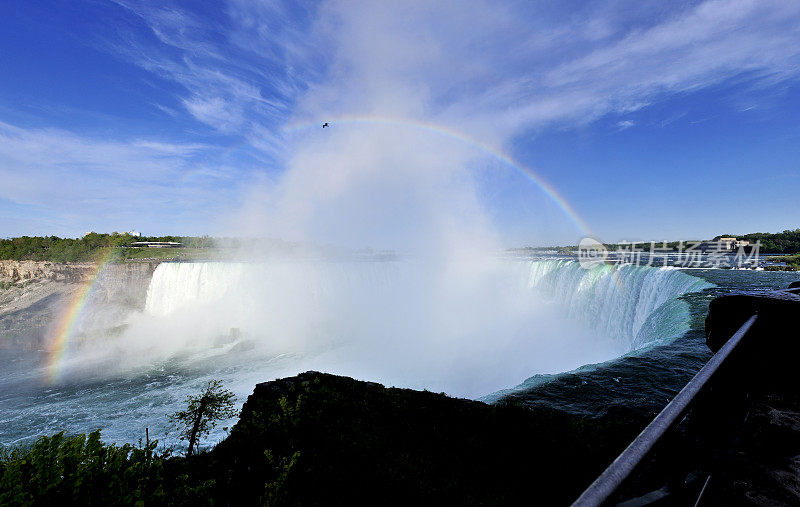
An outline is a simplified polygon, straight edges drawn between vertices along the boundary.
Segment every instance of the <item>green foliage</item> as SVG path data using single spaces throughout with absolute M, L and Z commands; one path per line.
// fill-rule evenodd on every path
M 211 248 L 215 247 L 215 239 L 206 235 L 201 237 L 184 237 L 177 239 L 187 248 Z
M 173 258 L 181 255 L 184 250 L 166 249 L 150 249 L 124 248 L 137 241 L 165 241 L 179 242 L 189 249 L 204 249 L 213 248 L 215 240 L 207 236 L 199 237 L 179 237 L 173 236 L 151 237 L 137 237 L 124 233 L 101 234 L 92 232 L 79 239 L 52 237 L 33 237 L 25 236 L 14 238 L 0 239 L 0 259 L 63 262 L 94 262 L 110 254 L 112 261 L 136 258 Z
M 219 421 L 236 416 L 235 403 L 235 395 L 230 391 L 222 387 L 221 380 L 210 380 L 200 394 L 196 396 L 189 395 L 186 400 L 187 408 L 170 415 L 170 421 L 177 425 L 179 429 L 180 441 L 188 441 L 188 448 L 187 455 L 191 455 L 194 449 L 199 446 L 199 440 L 206 437 Z
M 760 240 L 762 253 L 800 253 L 800 229 L 794 230 L 786 230 L 780 233 L 754 233 L 738 236 L 738 239 L 743 239 L 754 243 Z
M 785 263 L 787 266 L 767 266 L 765 269 L 775 271 L 793 271 L 800 270 L 800 252 L 793 255 L 770 257 L 766 259 L 770 261 Z
M 429 504 L 490 505 L 519 505 L 530 503 L 532 491 L 542 505 L 560 505 L 570 502 L 598 475 L 650 418 L 646 415 L 615 411 L 597 422 L 510 398 L 493 406 L 438 394 L 392 388 L 309 371 L 296 377 L 258 385 L 228 438 L 211 450 L 185 458 L 157 452 L 155 443 L 137 447 L 102 444 L 99 432 L 71 437 L 61 434 L 41 438 L 33 445 L 20 449 L 0 449 L 0 505 L 403 505 Z M 222 393 L 220 415 L 231 398 L 218 382 L 210 382 L 199 396 L 189 397 L 187 410 L 180 413 L 179 420 L 191 421 L 203 397 Z
M 289 457 L 285 457 L 276 458 L 271 450 L 265 450 L 264 455 L 269 465 L 272 469 L 277 471 L 276 477 L 272 480 L 266 480 L 264 494 L 263 503 L 267 505 L 286 505 L 291 504 L 291 491 L 288 485 L 292 472 L 297 466 L 300 456 L 300 452 L 296 451 Z
M 65 436 L 63 432 L 49 437 L 43 436 L 27 447 L 0 449 L 0 505 L 125 505 L 206 503 L 207 491 L 214 484 L 202 484 L 196 487 L 189 486 L 186 475 L 169 478 L 165 468 L 170 451 L 157 452 L 157 440 L 142 446 L 103 444 L 99 430 L 86 435 Z

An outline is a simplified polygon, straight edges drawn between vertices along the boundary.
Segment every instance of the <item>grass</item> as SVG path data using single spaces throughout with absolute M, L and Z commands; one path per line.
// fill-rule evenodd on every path
M 210 259 L 220 258 L 221 254 L 219 249 L 209 248 L 118 248 L 119 253 L 114 253 L 117 260 L 148 260 L 152 259 L 159 260 L 187 260 Z

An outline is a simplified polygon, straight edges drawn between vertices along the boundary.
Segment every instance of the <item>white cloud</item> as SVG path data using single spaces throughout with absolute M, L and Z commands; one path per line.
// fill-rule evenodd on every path
M 243 115 L 241 108 L 219 97 L 194 97 L 190 99 L 184 99 L 183 103 L 187 110 L 197 119 L 216 128 L 222 132 L 232 132 L 244 122 Z
M 41 233 L 79 234 L 90 224 L 100 230 L 115 230 L 134 223 L 141 228 L 164 228 L 165 224 L 184 230 L 194 227 L 220 213 L 220 206 L 229 206 L 233 197 L 239 190 L 235 179 L 238 172 L 224 170 L 224 166 L 206 167 L 203 159 L 209 155 L 209 147 L 198 144 L 180 144 L 138 139 L 125 142 L 94 139 L 55 129 L 26 129 L 0 122 L 0 200 L 6 200 L 5 209 L 25 208 L 30 219 L 51 224 L 51 228 Z M 0 236 L 8 235 L 17 224 L 9 222 L 0 231 Z
M 800 3 L 747 0 L 713 0 L 668 8 L 659 2 L 602 2 L 547 10 L 525 3 L 499 3 L 482 0 L 426 2 L 372 2 L 337 0 L 305 5 L 277 0 L 229 0 L 226 22 L 213 24 L 176 7 L 123 3 L 151 29 L 158 43 L 135 38 L 113 49 L 145 68 L 184 86 L 188 92 L 176 98 L 194 118 L 225 133 L 239 133 L 248 139 L 257 139 L 255 147 L 280 145 L 279 126 L 294 118 L 321 118 L 344 114 L 407 115 L 416 120 L 442 123 L 502 145 L 526 130 L 589 123 L 604 115 L 636 111 L 667 95 L 700 89 L 742 76 L 765 83 L 797 78 L 800 67 L 800 29 L 791 21 L 800 15 Z M 275 139 L 265 142 L 265 132 Z
M 108 50 L 163 78 L 181 85 L 187 91 L 175 98 L 193 118 L 226 134 L 237 133 L 247 136 L 257 129 L 270 128 L 274 137 L 287 116 L 294 97 L 304 86 L 305 73 L 309 67 L 301 58 L 307 57 L 299 30 L 288 28 L 296 25 L 282 9 L 267 9 L 267 2 L 231 2 L 228 11 L 231 23 L 215 23 L 174 6 L 120 1 L 115 2 L 138 17 L 154 37 L 149 38 L 129 33 L 124 34 L 124 42 L 110 41 L 107 46 Z M 279 30 L 264 30 L 266 22 L 271 28 L 283 27 Z
M 407 2 L 367 2 L 336 0 L 322 4 L 306 36 L 329 51 L 322 71 L 294 101 L 293 118 L 322 121 L 344 115 L 405 118 L 421 123 L 432 123 L 463 132 L 490 145 L 507 147 L 531 130 L 587 124 L 606 115 L 632 113 L 664 98 L 744 78 L 765 84 L 798 77 L 800 58 L 800 31 L 790 20 L 797 19 L 800 6 L 777 2 L 715 0 L 667 9 L 648 3 L 635 14 L 619 15 L 626 9 L 594 4 L 588 8 L 548 15 L 527 4 L 474 1 Z M 460 181 L 451 187 L 470 196 L 472 207 L 461 215 L 482 224 L 487 216 L 474 182 L 468 182 L 472 160 L 478 155 L 471 146 L 451 146 L 443 139 L 428 135 L 445 158 L 435 160 L 422 153 L 428 141 L 398 125 L 388 139 L 383 129 L 361 129 L 355 139 L 330 131 L 322 141 L 316 135 L 291 145 L 284 178 L 253 198 L 266 206 L 260 217 L 272 227 L 281 222 L 295 233 L 349 239 L 360 244 L 399 238 L 379 233 L 383 224 L 386 231 L 416 229 L 422 237 L 431 226 L 443 237 L 451 229 L 466 231 L 468 222 L 431 202 L 408 199 L 419 168 L 444 179 L 433 182 L 439 202 L 460 199 L 443 181 Z M 405 222 L 387 217 L 400 202 L 402 208 L 428 211 L 407 214 Z M 375 181 L 364 187 L 367 167 L 383 169 Z M 271 26 L 255 9 L 250 26 Z M 618 129 L 633 126 L 633 120 L 619 120 Z
M 177 85 L 175 100 L 182 108 L 154 105 L 172 115 L 185 115 L 230 136 L 238 136 L 269 169 L 276 164 L 287 170 L 286 182 L 316 142 L 283 138 L 282 127 L 291 121 L 326 120 L 344 115 L 399 117 L 461 131 L 488 144 L 512 149 L 515 140 L 542 129 L 581 126 L 609 114 L 627 114 L 674 95 L 746 78 L 754 89 L 796 79 L 800 71 L 800 27 L 794 22 L 800 13 L 797 2 L 718 0 L 667 6 L 657 1 L 592 2 L 547 9 L 527 2 L 496 3 L 484 0 L 384 1 L 329 0 L 312 4 L 273 0 L 228 0 L 224 19 L 207 19 L 173 4 L 118 1 L 151 35 L 124 30 L 106 49 Z M 215 173 L 215 157 L 206 157 L 203 170 L 186 169 L 198 165 L 194 146 L 149 150 L 139 141 L 99 142 L 60 131 L 29 131 L 14 138 L 6 126 L 5 141 L 14 151 L 0 152 L 12 164 L 25 155 L 29 171 L 36 172 L 34 152 L 48 170 L 64 165 L 101 175 L 113 159 L 117 178 L 129 170 L 131 180 L 164 187 L 181 170 L 197 175 Z M 395 130 L 393 142 L 378 134 L 361 133 L 360 143 L 347 139 L 340 154 L 326 144 L 327 160 L 318 163 L 336 174 L 350 174 L 349 156 L 358 158 L 369 143 L 381 142 L 387 152 L 370 155 L 388 171 L 402 171 L 411 163 L 428 167 L 435 162 L 416 155 L 421 140 L 415 135 Z M 435 161 L 440 164 L 469 164 L 476 153 L 470 147 L 441 147 L 452 159 Z M 309 189 L 329 175 L 307 173 Z M 209 147 L 203 153 L 224 153 L 227 146 Z M 616 124 L 623 129 L 634 125 L 629 118 Z M 86 182 L 102 194 L 103 186 Z M 400 151 L 386 143 L 404 145 Z

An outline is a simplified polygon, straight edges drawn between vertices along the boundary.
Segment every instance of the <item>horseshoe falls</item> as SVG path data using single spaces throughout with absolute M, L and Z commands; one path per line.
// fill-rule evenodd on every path
M 559 315 L 582 323 L 602 340 L 612 339 L 619 351 L 630 352 L 648 345 L 668 342 L 688 330 L 689 306 L 680 299 L 682 295 L 700 291 L 713 285 L 679 269 L 626 265 L 620 267 L 603 265 L 586 270 L 573 260 L 549 260 L 495 262 L 490 273 L 480 273 L 481 282 L 458 283 L 464 272 L 430 276 L 431 270 L 418 270 L 413 263 L 393 262 L 327 263 L 321 264 L 163 263 L 156 270 L 148 290 L 145 310 L 148 315 L 163 317 L 187 312 L 201 315 L 211 329 L 219 333 L 233 327 L 264 325 L 274 328 L 276 322 L 286 323 L 286 314 L 297 319 L 296 325 L 324 319 L 340 333 L 345 325 L 363 321 L 371 325 L 388 327 L 389 321 L 375 322 L 363 310 L 380 311 L 383 318 L 400 316 L 418 321 L 432 318 L 431 312 L 421 312 L 420 301 L 430 298 L 433 289 L 446 296 L 447 307 L 440 310 L 439 319 L 428 320 L 430 331 L 448 334 L 440 319 L 521 318 L 519 314 L 545 319 L 538 310 L 543 306 Z M 490 301 L 499 297 L 509 306 L 503 308 Z M 480 312 L 477 318 L 458 312 Z M 493 325 L 488 322 L 472 322 L 482 327 Z M 474 269 L 469 265 L 461 265 L 462 271 Z M 252 327 L 248 332 L 265 335 Z M 276 340 L 281 330 L 272 329 Z M 453 311 L 451 315 L 441 315 L 444 310 Z M 480 340 L 492 341 L 487 337 L 473 337 Z M 282 331 L 289 332 L 295 326 L 289 326 Z
M 568 403 L 569 393 L 560 391 L 559 380 L 589 370 L 600 376 L 633 357 L 654 357 L 692 344 L 690 353 L 702 358 L 705 353 L 691 333 L 696 331 L 698 319 L 718 283 L 709 273 L 641 266 L 597 266 L 588 270 L 567 258 L 513 259 L 498 257 L 441 262 L 413 260 L 222 262 L 163 262 L 153 272 L 141 308 L 126 315 L 111 330 L 86 333 L 92 337 L 68 344 L 57 384 L 31 389 L 29 379 L 17 371 L 4 379 L 9 388 L 0 398 L 6 420 L 0 441 L 8 443 L 55 429 L 101 427 L 110 440 L 134 441 L 133 429 L 149 427 L 151 432 L 166 431 L 165 414 L 180 408 L 187 393 L 194 393 L 208 378 L 220 379 L 244 400 L 255 383 L 313 369 L 396 386 L 443 392 L 455 396 L 493 400 L 508 392 L 521 393 L 532 387 L 561 392 L 551 403 Z M 14 357 L 25 371 L 34 372 L 39 364 L 34 359 Z M 591 400 L 599 407 L 606 403 L 601 395 Z
M 289 374 L 309 368 L 409 387 L 433 389 L 471 398 L 509 387 L 536 373 L 556 373 L 603 361 L 678 338 L 689 329 L 689 308 L 682 295 L 706 289 L 711 284 L 679 270 L 636 266 L 600 266 L 587 270 L 572 260 L 542 260 L 522 261 L 494 259 L 477 262 L 452 262 L 442 265 L 410 261 L 376 262 L 163 263 L 156 269 L 148 290 L 144 314 L 136 318 L 119 344 L 151 362 L 181 354 L 190 359 L 230 349 L 247 348 L 249 356 L 279 361 Z M 174 338 L 154 344 L 141 337 L 155 335 L 160 329 Z

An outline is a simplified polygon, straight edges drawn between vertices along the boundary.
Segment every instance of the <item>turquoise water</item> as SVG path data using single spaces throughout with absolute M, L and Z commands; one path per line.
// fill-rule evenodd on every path
M 600 416 L 618 407 L 649 414 L 658 411 L 685 384 L 710 356 L 704 342 L 704 319 L 709 301 L 718 295 L 738 290 L 767 290 L 783 288 L 799 277 L 794 273 L 718 270 L 686 270 L 631 266 L 616 268 L 601 266 L 589 271 L 566 259 L 520 260 L 514 269 L 520 287 L 593 332 L 599 341 L 609 341 L 619 352 L 618 357 L 565 372 L 534 375 L 520 383 L 482 398 L 491 402 L 508 396 L 527 404 L 550 406 L 587 416 Z M 165 416 L 181 407 L 186 395 L 196 393 L 209 378 L 221 379 L 243 402 L 255 384 L 291 373 L 295 363 L 291 354 L 255 358 L 250 351 L 214 348 L 212 353 L 186 359 L 179 356 L 147 364 L 121 375 L 108 376 L 100 369 L 50 387 L 41 383 L 42 357 L 0 350 L 0 444 L 16 443 L 59 431 L 82 432 L 102 428 L 107 441 L 136 442 L 148 428 L 151 436 L 167 443 L 176 443 Z M 209 439 L 210 443 L 225 437 L 220 429 Z
M 766 291 L 786 288 L 790 283 L 800 279 L 800 274 L 791 272 L 777 272 L 713 269 L 680 270 L 707 285 L 699 291 L 682 294 L 668 304 L 689 312 L 685 331 L 678 337 L 637 350 L 610 361 L 584 366 L 573 371 L 552 375 L 534 375 L 519 385 L 486 397 L 487 402 L 507 397 L 532 406 L 539 405 L 550 406 L 584 416 L 595 417 L 621 410 L 653 416 L 664 407 L 705 363 L 712 356 L 705 344 L 704 324 L 709 302 L 717 296 L 739 291 Z

